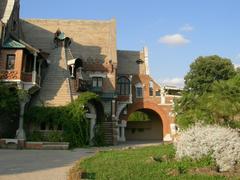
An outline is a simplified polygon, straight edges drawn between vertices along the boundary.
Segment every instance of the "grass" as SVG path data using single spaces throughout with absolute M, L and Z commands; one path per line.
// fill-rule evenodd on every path
M 122 150 L 116 150 L 106 151 L 100 152 L 90 158 L 84 159 L 77 163 L 71 172 L 76 174 L 82 173 L 82 175 L 89 179 L 106 180 L 110 179 L 113 180 L 134 180 L 145 179 L 143 180 L 180 179 L 186 180 L 188 179 L 205 180 L 209 179 L 213 180 L 230 179 L 218 173 L 209 173 L 208 170 L 213 172 L 214 163 L 210 157 L 206 157 L 198 161 L 193 161 L 189 159 L 185 159 L 178 161 L 174 158 L 175 154 L 175 151 L 172 145 L 162 145 L 160 146 L 156 146 L 141 148 Z M 201 172 L 201 170 L 205 170 L 205 172 Z

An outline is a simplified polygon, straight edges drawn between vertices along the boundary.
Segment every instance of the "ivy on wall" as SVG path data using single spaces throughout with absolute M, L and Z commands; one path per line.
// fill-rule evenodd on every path
M 88 102 L 93 101 L 91 100 L 99 101 L 99 97 L 97 94 L 90 92 L 84 92 L 74 101 L 66 106 L 52 107 L 46 107 L 42 106 L 40 107 L 36 106 L 29 109 L 25 114 L 25 124 L 32 124 L 39 125 L 42 123 L 51 123 L 57 126 L 63 126 L 63 131 L 62 135 L 63 140 L 69 142 L 71 147 L 78 147 L 82 146 L 89 145 L 90 139 L 90 122 L 85 115 L 87 110 L 84 108 Z

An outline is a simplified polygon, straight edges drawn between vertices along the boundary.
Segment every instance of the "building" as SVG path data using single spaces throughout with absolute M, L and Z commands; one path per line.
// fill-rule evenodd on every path
M 84 91 L 91 91 L 100 95 L 101 99 L 101 104 L 88 104 L 89 111 L 88 116 L 91 122 L 91 136 L 94 136 L 93 129 L 95 124 L 98 119 L 99 114 L 105 114 L 108 118 L 103 123 L 105 138 L 109 144 L 115 144 L 118 142 L 129 140 L 158 140 L 171 141 L 171 134 L 175 131 L 174 115 L 172 112 L 174 98 L 180 96 L 175 93 L 180 90 L 162 87 L 150 76 L 148 50 L 145 46 L 141 51 L 117 50 L 116 43 L 116 23 L 115 19 L 103 21 L 87 20 L 31 19 L 20 19 L 19 14 L 20 4 L 19 0 L 1 0 L 0 5 L 0 17 L 1 21 L 0 34 L 1 43 L 0 56 L 0 81 L 13 84 L 17 87 L 27 90 L 31 98 L 22 103 L 22 112 L 20 118 L 20 125 L 21 123 L 25 104 L 33 106 L 58 106 L 65 105 L 73 101 Z M 128 117 L 135 111 L 141 111 L 147 113 L 151 120 L 147 122 L 128 122 Z M 24 139 L 24 132 L 21 126 L 18 130 L 17 136 Z

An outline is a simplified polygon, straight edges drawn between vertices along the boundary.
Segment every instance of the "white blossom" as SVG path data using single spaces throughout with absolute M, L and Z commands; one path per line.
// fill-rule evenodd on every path
M 200 124 L 196 124 L 196 125 L 180 133 L 179 139 L 175 142 L 176 152 L 176 158 L 190 157 L 194 159 L 198 159 L 206 155 L 210 154 L 216 162 L 218 166 L 220 171 L 227 171 L 233 169 L 236 164 L 240 162 L 240 136 L 238 131 L 230 128 L 222 127 L 215 125 L 210 125 L 204 126 Z

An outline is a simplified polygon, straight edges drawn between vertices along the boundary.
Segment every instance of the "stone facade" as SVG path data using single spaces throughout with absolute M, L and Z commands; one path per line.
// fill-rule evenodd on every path
M 125 130 L 127 127 L 127 132 L 128 140 L 138 139 L 143 140 L 155 139 L 160 140 L 171 140 L 171 124 L 174 124 L 174 119 L 172 111 L 173 99 L 179 96 L 172 95 L 168 95 L 166 89 L 158 84 L 149 74 L 149 63 L 148 50 L 145 46 L 141 51 L 117 50 L 116 43 L 116 22 L 114 18 L 106 21 L 82 20 L 19 19 L 19 1 L 15 0 L 3 0 L 0 5 L 7 8 L 0 7 L 0 14 L 5 23 L 1 28 L 1 35 L 2 41 L 0 61 L 0 77 L 1 81 L 14 82 L 18 80 L 19 87 L 28 90 L 32 97 L 31 105 L 61 106 L 70 103 L 84 91 L 92 91 L 98 94 L 102 100 L 101 105 L 89 104 L 90 113 L 87 115 L 91 120 L 91 128 L 94 128 L 99 111 L 108 117 L 102 125 L 105 132 L 105 137 L 109 144 L 115 144 L 119 141 L 126 141 Z M 151 122 L 147 123 L 128 123 L 128 118 L 134 111 L 146 111 L 153 118 Z M 15 53 L 15 65 L 12 71 L 6 70 L 7 55 Z M 132 129 L 143 129 L 146 133 L 131 134 Z M 9 12 L 3 12 L 5 8 Z M 10 39 L 11 43 L 5 43 Z

